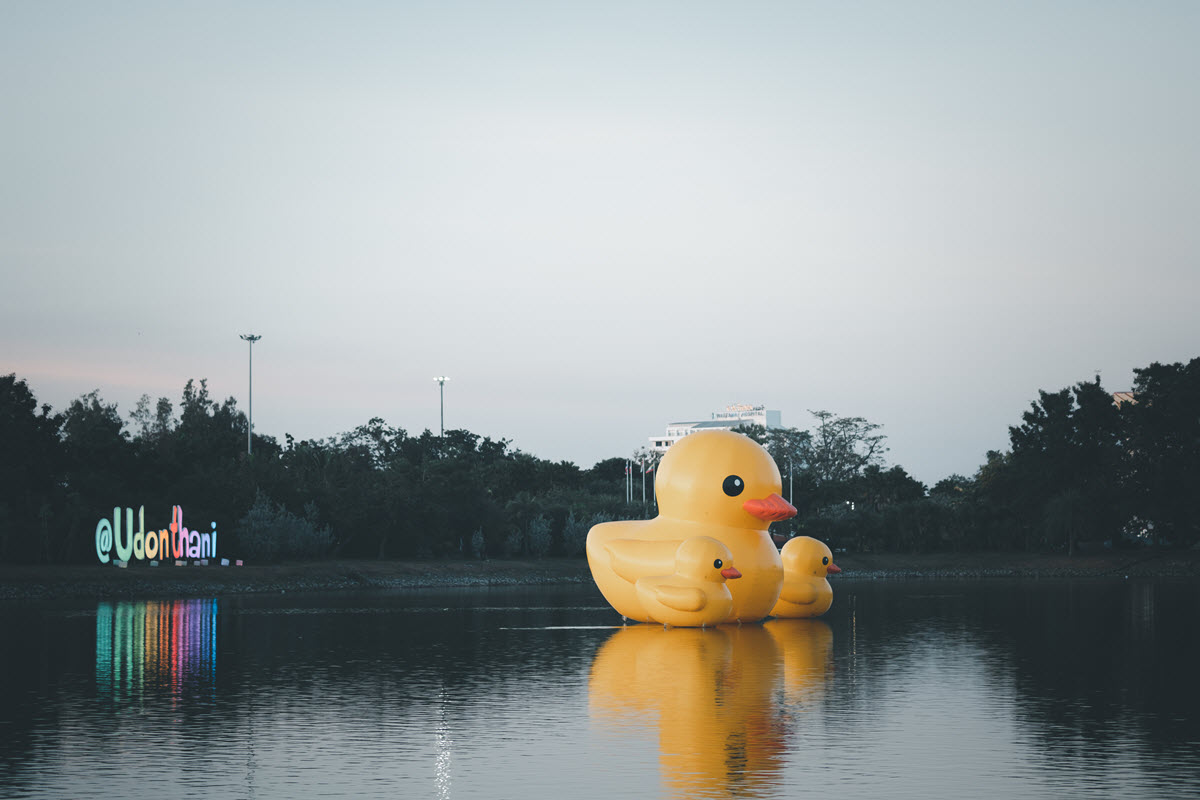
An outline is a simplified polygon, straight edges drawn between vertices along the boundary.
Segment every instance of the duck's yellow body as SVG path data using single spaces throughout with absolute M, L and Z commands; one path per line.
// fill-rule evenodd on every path
M 766 618 L 775 604 L 783 587 L 784 571 L 780 554 L 767 532 L 770 522 L 794 517 L 796 510 L 779 496 L 781 481 L 778 469 L 767 451 L 746 436 L 728 431 L 712 430 L 691 434 L 673 445 L 660 463 L 655 486 L 660 515 L 652 520 L 603 523 L 592 528 L 587 539 L 587 556 L 594 581 L 610 604 L 625 618 L 646 622 L 655 620 L 637 589 L 639 579 L 676 573 L 675 555 L 684 541 L 697 537 L 710 537 L 727 547 L 742 578 L 726 584 L 733 600 L 729 613 L 721 622 L 751 622 Z
M 802 536 L 791 539 L 784 545 L 781 555 L 785 571 L 785 579 L 779 598 L 770 612 L 772 616 L 787 618 L 808 618 L 822 615 L 831 608 L 833 597 L 832 589 L 826 575 L 842 571 L 832 562 L 832 553 L 824 543 L 810 537 Z
M 684 540 L 675 553 L 675 572 L 669 575 L 641 577 L 636 581 L 635 587 L 640 603 L 650 620 L 680 627 L 703 627 L 723 623 L 732 611 L 732 596 L 726 584 L 727 579 L 741 579 L 741 573 L 734 567 L 729 549 L 712 537 L 698 536 Z

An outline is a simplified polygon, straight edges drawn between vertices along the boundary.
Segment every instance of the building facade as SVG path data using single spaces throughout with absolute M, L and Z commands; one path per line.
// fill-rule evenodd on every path
M 651 450 L 660 454 L 664 453 L 673 443 L 686 436 L 701 430 L 731 430 L 739 426 L 753 424 L 768 428 L 782 428 L 780 411 L 768 410 L 764 405 L 734 404 L 726 407 L 724 411 L 714 412 L 709 420 L 669 422 L 666 427 L 665 434 L 649 437 Z

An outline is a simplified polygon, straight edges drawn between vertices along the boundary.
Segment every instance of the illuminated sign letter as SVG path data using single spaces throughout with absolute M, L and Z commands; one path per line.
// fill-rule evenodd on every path
M 146 557 L 145 548 L 144 511 L 144 506 L 140 506 L 138 515 L 139 527 L 138 532 L 134 535 L 132 544 L 134 556 L 140 560 Z M 131 526 L 131 518 L 130 520 L 130 528 Z
M 101 563 L 108 563 L 110 559 L 109 555 L 113 542 L 113 533 L 112 526 L 108 519 L 102 518 L 99 522 L 96 527 L 95 539 L 97 555 Z
M 180 529 L 182 516 L 181 508 L 178 506 L 172 506 L 172 521 L 170 524 L 169 529 L 172 535 L 172 551 L 174 559 L 179 559 L 185 556 L 185 547 Z
M 133 553 L 132 509 L 126 508 L 126 524 L 125 528 L 126 542 L 122 545 L 122 530 L 119 507 L 114 507 L 114 538 L 118 560 L 128 562 Z
M 153 559 L 157 558 L 159 547 L 159 538 L 156 531 L 151 530 L 145 538 L 144 547 L 144 554 L 146 559 Z
M 136 531 L 133 524 L 133 508 L 125 508 L 124 525 L 120 507 L 114 507 L 111 523 L 107 518 L 99 520 L 95 529 L 94 543 L 96 554 L 102 564 L 114 560 L 127 563 L 132 559 L 158 559 L 205 558 L 217 558 L 217 525 L 213 520 L 211 533 L 189 530 L 183 523 L 183 507 L 175 504 L 172 508 L 171 523 L 165 529 L 145 531 L 144 506 L 139 507 Z

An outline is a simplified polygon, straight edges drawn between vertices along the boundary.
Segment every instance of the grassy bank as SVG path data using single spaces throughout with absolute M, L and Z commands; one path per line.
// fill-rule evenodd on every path
M 28 566 L 0 566 L 0 600 L 85 597 L 102 598 L 208 596 L 265 592 L 323 591 L 357 589 L 556 584 L 591 581 L 587 565 L 583 559 L 546 559 L 531 561 L 402 561 L 340 560 L 232 567 L 208 566 L 162 566 L 132 565 L 124 570 L 108 565 Z
M 203 566 L 176 567 L 135 565 L 123 570 L 109 565 L 26 566 L 0 565 L 0 600 L 91 597 L 102 598 L 208 596 L 263 592 L 326 591 L 330 590 L 589 583 L 592 578 L 583 559 L 544 559 L 525 561 L 388 561 L 342 560 L 235 567 Z M 1200 551 L 1145 551 L 1066 555 L 995 553 L 955 554 L 838 554 L 834 560 L 845 572 L 834 580 L 935 578 L 1070 577 L 1074 578 L 1143 577 L 1200 578 Z
M 1141 549 L 1130 551 L 1113 551 L 1072 555 L 1056 554 L 999 553 L 863 554 L 838 554 L 834 559 L 836 564 L 844 569 L 845 578 L 961 578 L 984 577 L 1151 577 L 1200 578 L 1200 551 L 1165 551 Z

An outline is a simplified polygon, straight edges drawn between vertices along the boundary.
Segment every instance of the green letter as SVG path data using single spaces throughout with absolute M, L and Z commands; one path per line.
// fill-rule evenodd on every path
M 102 518 L 96 526 L 95 543 L 97 555 L 101 563 L 108 563 L 110 559 L 109 552 L 112 546 L 113 534 L 112 527 L 107 518 Z
M 121 538 L 120 511 L 119 507 L 114 509 L 114 529 L 116 549 L 118 559 L 122 561 L 128 562 L 133 553 L 132 508 L 126 508 L 126 524 L 125 529 L 127 540 L 126 544 L 122 544 Z

